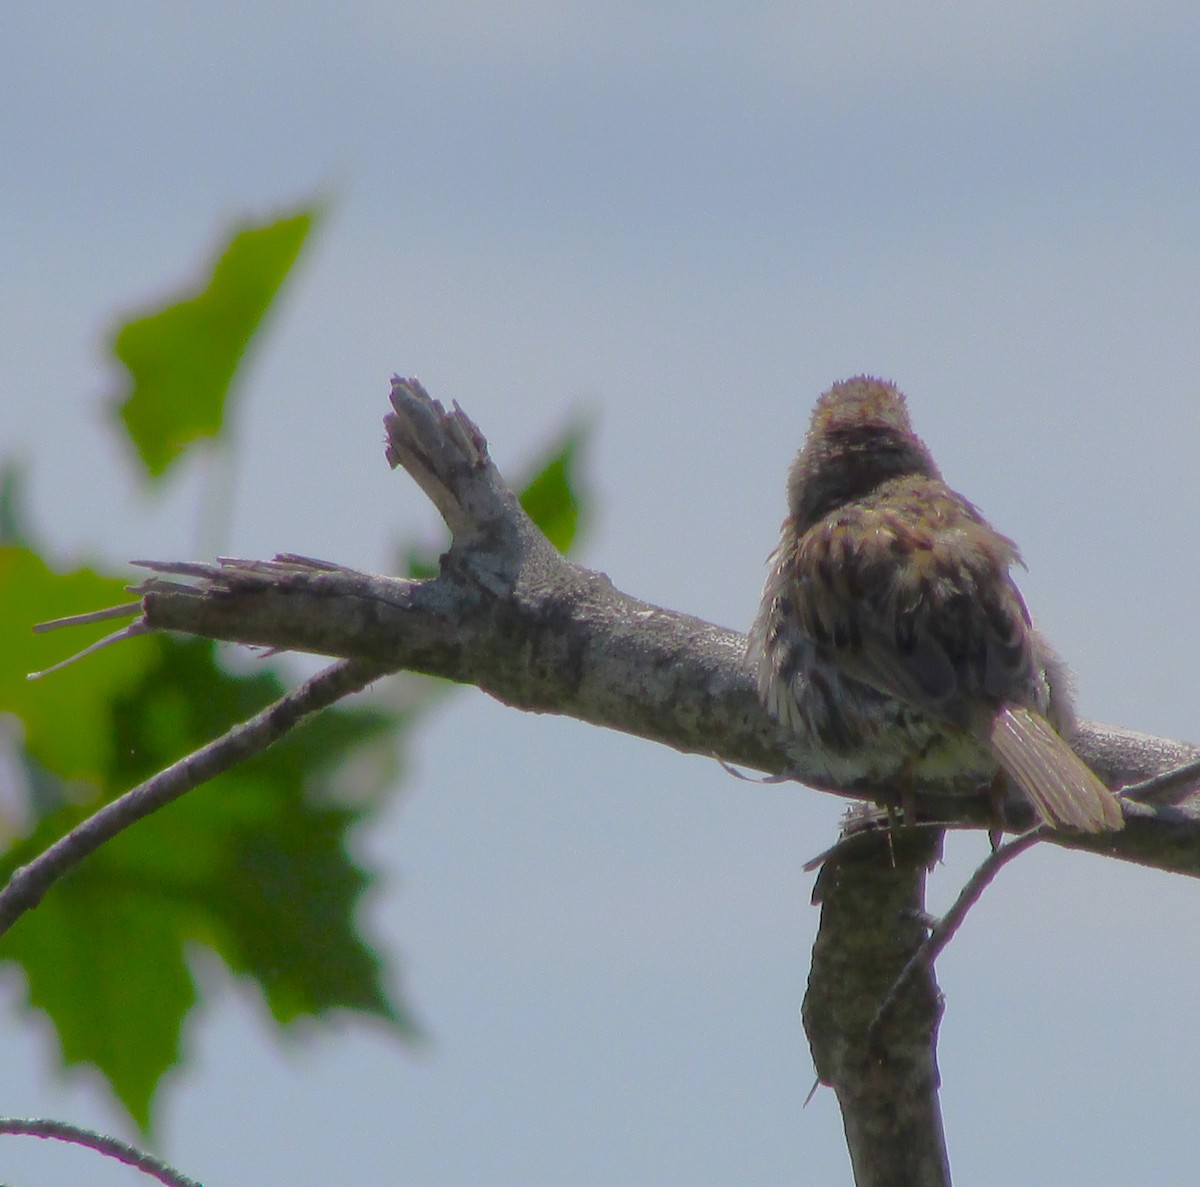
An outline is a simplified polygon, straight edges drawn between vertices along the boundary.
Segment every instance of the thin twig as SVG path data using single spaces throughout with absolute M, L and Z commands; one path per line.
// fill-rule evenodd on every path
M 127 617 L 141 613 L 141 601 L 136 601 L 94 611 L 68 616 L 35 624 L 32 629 L 36 633 L 44 633 L 72 626 L 91 624 L 119 617 Z
M 22 1135 L 62 1141 L 86 1147 L 150 1175 L 169 1187 L 203 1187 L 198 1181 L 184 1174 L 160 1159 L 123 1141 L 88 1129 L 52 1119 L 22 1118 L 0 1118 L 0 1134 Z
M 787 772 L 771 775 L 754 776 L 746 774 L 738 769 L 719 755 L 714 752 L 711 755 L 724 770 L 728 774 L 740 781 L 752 783 L 758 785 L 774 785 L 792 781 L 795 777 Z
M 1196 791 L 1196 784 L 1200 776 L 1200 760 L 1195 760 L 1137 783 L 1123 787 L 1120 792 L 1121 796 L 1141 803 L 1154 803 L 1170 802 L 1174 798 L 1183 798 Z
M 45 669 L 27 674 L 27 679 L 33 680 L 41 679 L 116 643 L 150 633 L 151 628 L 147 625 L 144 619 L 140 618 L 126 626 L 117 630 L 61 661 Z M 55 628 L 65 625 L 73 625 L 81 621 L 99 621 L 103 611 L 35 625 L 34 630 Z M 122 612 L 126 611 L 128 607 L 118 607 Z
M 191 789 L 259 753 L 289 732 L 301 719 L 358 690 L 384 673 L 385 669 L 361 661 L 343 660 L 320 672 L 291 693 L 103 807 L 23 867 L 16 869 L 0 893 L 0 937 L 23 914 L 38 904 L 49 888 L 101 845 L 143 817 L 177 799 Z
M 880 1005 L 868 1029 L 868 1042 L 873 1045 L 877 1042 L 881 1031 L 895 1010 L 908 983 L 921 970 L 930 967 L 960 927 L 967 913 L 1002 868 L 1046 835 L 1048 827 L 1043 825 L 1030 830 L 998 848 L 983 861 L 965 885 L 958 897 L 903 968 Z

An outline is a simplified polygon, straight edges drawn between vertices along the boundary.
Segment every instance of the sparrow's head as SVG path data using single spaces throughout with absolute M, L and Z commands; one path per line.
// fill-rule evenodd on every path
M 834 385 L 820 397 L 814 409 L 807 437 L 789 472 L 789 512 L 796 531 L 802 533 L 828 513 L 853 500 L 866 496 L 889 479 L 911 475 L 940 479 L 940 474 L 925 444 L 913 433 L 903 394 L 892 383 L 862 375 Z

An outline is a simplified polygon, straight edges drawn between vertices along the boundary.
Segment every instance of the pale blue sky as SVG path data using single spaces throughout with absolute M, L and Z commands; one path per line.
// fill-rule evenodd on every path
M 1027 600 L 1077 672 L 1085 714 L 1179 737 L 1200 737 L 1196 440 L 1200 423 L 1195 348 L 1200 299 L 1200 9 L 1186 3 L 699 4 L 121 3 L 6 4 L 0 14 L 0 316 L 5 328 L 0 449 L 27 455 L 36 522 L 67 558 L 201 555 L 202 466 L 178 476 L 163 507 L 151 508 L 129 481 L 100 408 L 115 381 L 102 342 L 115 317 L 189 278 L 228 220 L 327 193 L 333 210 L 248 378 L 230 526 L 219 548 L 242 556 L 293 550 L 382 569 L 398 536 L 430 535 L 436 519 L 412 484 L 383 464 L 380 426 L 391 371 L 413 373 L 475 416 L 510 473 L 577 414 L 594 423 L 586 474 L 600 510 L 583 557 L 632 593 L 736 627 L 749 623 L 783 506 L 783 478 L 815 397 L 833 380 L 866 370 L 897 380 L 945 473 L 1024 549 Z M 849 1183 L 839 1121 L 828 1091 L 800 1110 L 813 1076 L 798 1013 L 816 920 L 802 863 L 830 842 L 841 805 L 806 788 L 748 788 L 709 763 L 559 719 L 526 717 L 465 691 L 423 733 L 404 797 L 362 846 L 385 875 L 367 926 L 403 960 L 403 988 L 433 1040 L 415 1057 L 368 1026 L 315 1032 L 282 1049 L 260 1026 L 256 999 L 201 959 L 213 998 L 188 1029 L 191 1062 L 163 1113 L 167 1153 L 207 1184 L 326 1183 L 539 1185 Z M 1198 887 L 1181 880 L 1047 849 L 1007 869 L 944 958 L 943 1103 L 956 1178 L 977 1185 L 1182 1181 L 1194 1166 Z M 0 983 L 6 1076 L 0 1111 L 114 1124 L 83 1076 L 55 1077 L 48 1033 L 12 1008 L 21 993 L 11 977 Z M 0 1178 L 24 1186 L 131 1181 L 87 1157 L 9 1138 L 0 1145 Z M 943 905 L 986 847 L 982 838 L 954 838 L 932 894 Z

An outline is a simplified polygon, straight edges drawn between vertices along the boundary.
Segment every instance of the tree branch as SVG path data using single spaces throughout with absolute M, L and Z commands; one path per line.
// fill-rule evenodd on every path
M 943 1005 L 931 964 L 920 964 L 907 979 L 882 1042 L 874 1041 L 870 1027 L 878 1009 L 926 940 L 924 892 L 926 872 L 941 853 L 941 830 L 904 828 L 887 837 L 876 835 L 855 850 L 840 850 L 825 862 L 814 890 L 814 901 L 821 903 L 821 918 L 802 1016 L 820 1081 L 832 1086 L 838 1098 L 857 1187 L 949 1187 L 950 1177 L 939 1103 L 936 1041 Z
M 413 380 L 396 379 L 391 393 L 394 412 L 386 418 L 389 462 L 405 466 L 436 504 L 455 534 L 437 579 L 414 581 L 359 572 L 289 554 L 268 562 L 222 558 L 217 564 L 137 562 L 159 574 L 131 589 L 141 597 L 142 614 L 129 630 L 171 630 L 243 644 L 364 660 L 388 671 L 406 669 L 477 686 L 508 705 L 528 711 L 557 713 L 774 774 L 784 773 L 812 787 L 850 798 L 889 802 L 891 789 L 837 782 L 804 740 L 786 736 L 760 705 L 739 633 L 637 600 L 615 588 L 605 575 L 566 562 L 531 522 L 490 461 L 483 436 L 457 406 L 448 413 Z M 1200 875 L 1200 772 L 1195 770 L 1126 805 L 1128 826 L 1119 833 L 1083 836 L 1057 830 L 1046 840 L 1195 876 Z M 1084 721 L 1073 741 L 1082 756 L 1114 789 L 1159 777 L 1200 759 L 1200 747 Z M 987 827 L 993 813 L 984 788 L 952 780 L 920 789 L 914 798 L 919 819 Z M 1023 832 L 1034 823 L 1026 806 L 1014 800 L 1005 806 L 1010 831 Z
M 16 869 L 0 893 L 0 937 L 27 911 L 36 906 L 51 886 L 117 833 L 201 784 L 257 754 L 287 734 L 303 718 L 366 686 L 383 671 L 362 661 L 342 661 L 324 670 L 261 712 L 101 808 L 26 865 Z
M 977 868 L 945 915 L 935 923 L 924 940 L 906 963 L 875 1012 L 867 1033 L 868 1043 L 873 1047 L 878 1045 L 881 1034 L 891 1022 L 912 979 L 927 971 L 931 971 L 936 958 L 946 947 L 965 919 L 967 913 L 1002 868 L 1050 832 L 1047 826 L 1042 825 L 997 848 Z
M 761 707 L 739 633 L 639 601 L 615 589 L 607 577 L 564 561 L 529 519 L 494 467 L 482 434 L 456 405 L 448 413 L 413 380 L 395 379 L 386 423 L 390 464 L 404 466 L 439 509 L 454 535 L 436 579 L 413 581 L 356 572 L 327 562 L 286 554 L 268 562 L 222 559 L 215 564 L 140 562 L 156 574 L 135 588 L 142 612 L 124 633 L 166 629 L 249 645 L 335 656 L 345 661 L 315 680 L 329 680 L 328 700 L 305 700 L 304 713 L 343 694 L 339 681 L 358 687 L 384 672 L 406 669 L 476 685 L 513 708 L 560 714 L 793 779 L 834 794 L 888 805 L 891 789 L 836 782 L 805 739 L 786 735 Z M 913 796 L 920 826 L 889 834 L 871 809 L 856 811 L 839 844 L 825 854 L 815 896 L 823 912 L 803 1014 L 819 1076 L 838 1092 L 857 1183 L 944 1187 L 949 1174 L 937 1095 L 936 1034 L 942 1006 L 931 964 L 923 904 L 925 872 L 940 850 L 944 825 L 990 827 L 995 812 L 985 789 L 951 776 Z M 1131 788 L 1123 803 L 1128 825 L 1118 833 L 1083 836 L 1051 829 L 1043 840 L 1196 876 L 1200 868 L 1200 747 L 1084 722 L 1073 741 L 1080 754 L 1112 788 Z M 55 876 L 122 826 L 243 757 L 242 743 L 214 744 L 110 806 L 19 873 L 0 896 L 0 927 L 36 901 Z M 270 743 L 286 711 L 289 698 L 241 728 L 251 749 Z M 1005 804 L 1008 828 L 1024 832 L 1033 822 L 1026 804 Z M 125 819 L 117 809 L 132 797 L 139 806 Z M 881 1008 L 887 1025 L 871 1026 Z
M 200 1183 L 179 1171 L 164 1161 L 119 1139 L 67 1123 L 50 1119 L 0 1118 L 0 1134 L 21 1135 L 61 1141 L 86 1147 L 156 1178 L 168 1187 L 201 1187 Z

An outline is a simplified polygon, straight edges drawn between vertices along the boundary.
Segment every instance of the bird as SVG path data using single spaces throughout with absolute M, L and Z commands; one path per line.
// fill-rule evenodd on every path
M 1036 629 L 1010 570 L 1022 562 L 1016 543 L 993 528 L 973 504 L 946 484 L 926 444 L 914 433 L 904 395 L 888 380 L 861 375 L 835 384 L 816 402 L 808 432 L 787 476 L 787 511 L 746 647 L 765 708 L 836 784 L 873 789 L 876 797 L 908 806 L 922 786 L 969 794 L 989 786 L 996 817 L 1011 780 L 1043 825 L 1092 833 L 1118 830 L 1125 824 L 1119 800 L 1069 745 L 1074 725 L 1071 682 L 1064 664 Z

